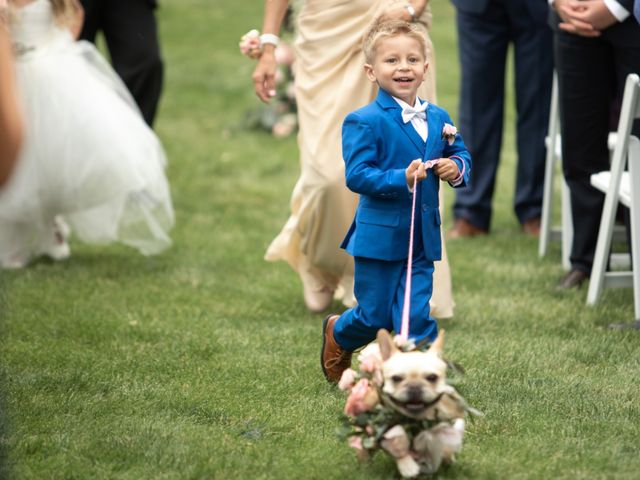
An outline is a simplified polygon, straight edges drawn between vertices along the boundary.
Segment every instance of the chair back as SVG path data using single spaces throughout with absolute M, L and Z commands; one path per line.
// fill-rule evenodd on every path
M 611 173 L 609 189 L 612 190 L 612 194 L 606 196 L 605 203 L 617 204 L 619 200 L 619 187 L 622 175 L 626 165 L 633 124 L 635 119 L 640 118 L 640 77 L 636 74 L 629 74 L 626 81 L 617 133 L 617 140 L 612 157 L 611 164 Z

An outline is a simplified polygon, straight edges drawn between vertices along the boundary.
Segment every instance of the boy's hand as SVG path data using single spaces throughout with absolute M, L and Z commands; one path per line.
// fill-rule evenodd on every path
M 416 181 L 419 182 L 426 178 L 426 172 L 424 162 L 420 159 L 414 159 L 411 163 L 407 168 L 405 172 L 408 187 L 412 190 L 415 187 L 414 182 L 414 177 L 417 170 L 417 174 L 418 173 Z
M 441 180 L 450 182 L 456 179 L 459 175 L 459 169 L 455 161 L 448 158 L 441 158 L 439 162 L 433 167 L 434 173 L 439 176 Z

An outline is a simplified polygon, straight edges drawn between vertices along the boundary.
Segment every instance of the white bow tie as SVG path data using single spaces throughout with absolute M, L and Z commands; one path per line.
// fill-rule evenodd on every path
M 412 107 L 404 107 L 402 111 L 402 118 L 404 123 L 408 123 L 416 116 L 426 121 L 426 115 L 425 110 L 427 109 L 428 103 L 426 102 L 416 108 Z

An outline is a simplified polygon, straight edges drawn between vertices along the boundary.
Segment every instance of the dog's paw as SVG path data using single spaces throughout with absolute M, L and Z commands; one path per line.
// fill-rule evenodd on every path
M 399 472 L 403 478 L 412 478 L 418 476 L 420 472 L 420 467 L 413 458 L 412 456 L 408 455 L 404 457 L 397 459 L 397 466 Z

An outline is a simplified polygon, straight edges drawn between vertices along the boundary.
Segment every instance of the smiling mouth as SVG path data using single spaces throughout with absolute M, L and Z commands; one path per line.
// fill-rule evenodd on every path
M 414 80 L 412 78 L 406 77 L 397 77 L 399 78 L 394 78 L 395 83 L 396 82 L 403 83 L 410 83 Z
M 388 396 L 388 399 L 395 405 L 407 411 L 412 414 L 418 414 L 430 407 L 436 404 L 441 398 L 443 394 L 440 394 L 432 400 L 428 402 L 411 400 L 411 401 L 402 402 L 392 396 Z

